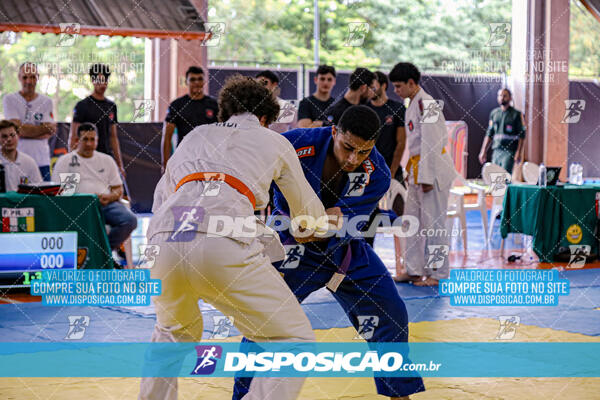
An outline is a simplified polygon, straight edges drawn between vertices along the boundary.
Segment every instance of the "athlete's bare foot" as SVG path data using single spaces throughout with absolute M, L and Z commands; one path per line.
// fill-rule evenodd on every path
M 393 281 L 401 283 L 402 282 L 414 282 L 418 281 L 422 279 L 422 277 L 418 275 L 409 275 L 408 273 L 404 272 L 402 273 L 397 275 L 393 277 Z
M 427 278 L 414 283 L 415 286 L 425 287 L 434 286 L 438 286 L 439 282 L 440 281 L 431 277 L 427 277 Z

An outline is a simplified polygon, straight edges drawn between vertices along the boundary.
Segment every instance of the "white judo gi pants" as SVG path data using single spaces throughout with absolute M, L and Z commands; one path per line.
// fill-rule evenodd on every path
M 414 216 L 419 220 L 419 228 L 415 235 L 406 237 L 405 265 L 408 275 L 429 276 L 437 280 L 448 278 L 449 274 L 449 257 L 445 256 L 444 264 L 434 263 L 434 268 L 428 266 L 430 246 L 443 245 L 447 247 L 449 254 L 449 234 L 446 228 L 449 188 L 442 190 L 435 183 L 433 189 L 425 194 L 422 190 L 421 185 L 414 184 L 414 178 L 410 175 L 408 191 L 404 214 Z
M 167 242 L 170 233 L 155 234 L 150 243 L 160 245 L 160 253 L 151 271 L 152 278 L 162 280 L 162 294 L 154 298 L 157 320 L 152 337 L 152 342 L 200 342 L 204 326 L 198 304 L 200 298 L 209 303 L 225 315 L 233 317 L 235 326 L 248 338 L 257 342 L 295 342 L 316 341 L 309 321 L 295 297 L 281 276 L 263 253 L 264 246 L 257 239 L 247 245 L 229 238 L 210 238 L 200 232 L 191 242 Z M 278 400 L 297 399 L 305 378 L 263 378 L 254 378 L 244 400 Z M 173 400 L 177 398 L 177 378 L 142 378 L 139 399 L 148 400 Z

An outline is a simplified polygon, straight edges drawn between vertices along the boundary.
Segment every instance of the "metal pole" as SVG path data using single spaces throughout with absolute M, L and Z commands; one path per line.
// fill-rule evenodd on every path
M 320 30 L 319 25 L 319 13 L 318 0 L 314 0 L 314 58 L 315 68 L 320 64 L 319 55 Z

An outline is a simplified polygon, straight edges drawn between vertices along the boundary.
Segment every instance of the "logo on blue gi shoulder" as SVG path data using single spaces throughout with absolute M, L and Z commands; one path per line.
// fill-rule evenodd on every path
M 204 209 L 201 207 L 179 206 L 175 206 L 171 208 L 174 218 L 174 224 L 173 233 L 167 241 L 172 242 L 188 242 L 193 240 L 196 234 L 198 228 L 198 224 L 203 221 L 204 213 Z
M 197 353 L 198 357 L 196 365 L 194 369 L 191 373 L 191 375 L 207 375 L 211 374 L 215 371 L 218 359 L 221 359 L 222 355 L 222 346 L 213 345 L 213 346 L 202 345 L 200 346 L 195 346 Z
M 347 197 L 352 197 L 359 196 L 363 195 L 365 188 L 369 182 L 369 174 L 365 172 L 364 173 L 348 173 L 349 179 L 349 183 L 348 190 L 345 195 Z

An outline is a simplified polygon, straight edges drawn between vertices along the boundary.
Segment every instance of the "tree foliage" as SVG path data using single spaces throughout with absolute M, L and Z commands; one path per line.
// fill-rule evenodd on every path
M 112 72 L 106 95 L 118 104 L 119 120 L 126 121 L 133 119 L 133 99 L 143 99 L 144 91 L 144 39 L 117 37 L 100 37 L 78 36 L 73 45 L 64 47 L 57 46 L 61 36 L 51 34 L 19 33 L 3 36 L 4 44 L 0 45 L 0 96 L 20 90 L 20 84 L 17 77 L 19 66 L 25 61 L 37 63 L 40 76 L 37 87 L 38 91 L 51 97 L 53 101 L 55 118 L 60 121 L 69 121 L 72 117 L 72 110 L 77 102 L 91 93 L 92 87 L 88 73 L 90 65 L 94 63 L 108 63 Z
M 415 62 L 423 71 L 453 73 L 510 72 L 510 37 L 502 46 L 490 47 L 491 23 L 511 23 L 511 0 L 414 0 L 410 1 L 388 0 L 319 0 L 320 20 L 320 62 L 334 65 L 340 69 L 350 70 L 358 66 L 386 68 L 401 60 Z M 120 121 L 132 120 L 133 114 L 133 100 L 144 98 L 144 39 L 116 37 L 78 37 L 72 47 L 57 47 L 58 35 L 6 33 L 0 34 L 0 96 L 18 90 L 17 69 L 25 60 L 40 64 L 40 79 L 37 89 L 53 98 L 57 120 L 70 120 L 75 103 L 90 93 L 91 87 L 87 73 L 90 63 L 107 62 L 114 71 L 107 93 L 118 104 Z M 217 46 L 209 48 L 209 60 L 252 61 L 251 65 L 261 63 L 298 65 L 304 63 L 311 67 L 313 63 L 313 0 L 209 0 L 209 22 L 225 22 L 225 33 Z M 570 75 L 577 76 L 599 77 L 600 73 L 600 59 L 596 55 L 600 53 L 600 23 L 585 10 L 578 0 L 571 0 Z M 368 24 L 368 31 L 361 41 L 351 34 L 351 26 L 357 23 Z

